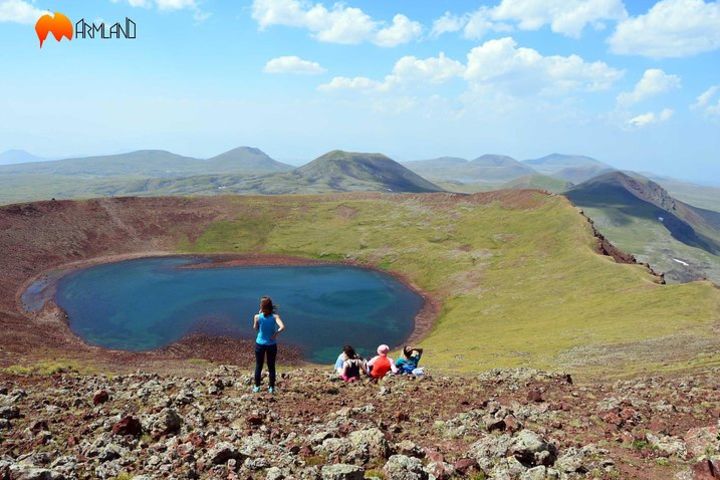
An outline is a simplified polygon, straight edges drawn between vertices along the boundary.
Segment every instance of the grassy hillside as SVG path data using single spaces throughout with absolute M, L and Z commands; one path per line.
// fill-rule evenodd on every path
M 454 157 L 443 157 L 435 159 L 407 162 L 403 164 L 418 174 L 435 181 L 456 182 L 468 184 L 479 183 L 498 185 L 520 177 L 536 173 L 533 169 L 509 156 L 487 154 L 470 161 Z
M 518 178 L 503 185 L 503 188 L 514 189 L 537 189 L 544 190 L 555 193 L 561 193 L 569 189 L 572 185 L 572 183 L 556 178 L 539 174 L 535 174 Z
M 640 176 L 631 177 L 623 173 L 617 172 L 595 178 L 568 191 L 567 195 L 573 203 L 583 208 L 596 223 L 601 232 L 623 249 L 636 255 L 640 260 L 648 262 L 657 270 L 665 272 L 670 281 L 686 281 L 705 276 L 720 284 L 720 214 L 691 206 L 674 198 L 659 185 Z
M 427 353 L 423 363 L 431 367 L 448 371 L 469 372 L 495 367 L 531 366 L 541 368 L 561 368 L 595 374 L 622 375 L 649 369 L 672 369 L 705 364 L 720 365 L 719 340 L 714 331 L 720 318 L 720 291 L 707 282 L 662 286 L 641 266 L 619 264 L 594 252 L 595 241 L 588 223 L 564 197 L 528 192 L 504 191 L 473 196 L 323 197 L 227 198 L 238 214 L 210 225 L 198 238 L 181 243 L 180 249 L 189 252 L 240 252 L 253 251 L 362 262 L 401 274 L 442 302 L 441 316 L 431 333 L 422 341 Z

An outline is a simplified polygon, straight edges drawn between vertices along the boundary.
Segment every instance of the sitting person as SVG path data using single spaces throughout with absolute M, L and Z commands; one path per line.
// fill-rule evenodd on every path
M 377 356 L 373 357 L 367 364 L 369 371 L 369 375 L 374 379 L 379 379 L 384 377 L 388 372 L 397 373 L 397 369 L 392 359 L 387 355 L 389 351 L 388 345 L 382 344 L 377 349 Z
M 355 352 L 353 348 L 347 345 L 348 349 L 343 351 L 347 358 L 343 363 L 343 367 L 340 376 L 344 381 L 349 383 L 360 379 L 361 372 L 366 372 L 367 368 L 367 362 Z
M 348 352 L 354 352 L 354 348 L 350 345 L 344 345 L 341 353 L 337 358 L 335 363 L 334 368 L 338 375 L 342 375 L 342 373 L 344 366 L 344 362 L 349 359 Z
M 410 346 L 404 346 L 402 357 L 397 360 L 396 367 L 401 374 L 407 374 L 422 375 L 423 371 L 418 365 L 424 349 Z

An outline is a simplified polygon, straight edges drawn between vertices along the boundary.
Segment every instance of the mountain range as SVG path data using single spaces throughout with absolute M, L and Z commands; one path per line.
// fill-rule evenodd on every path
M 266 195 L 364 191 L 417 193 L 447 191 L 465 192 L 499 189 L 537 189 L 563 194 L 590 217 L 603 234 L 620 247 L 664 272 L 670 281 L 684 281 L 707 277 L 720 283 L 720 207 L 720 189 L 699 186 L 668 178 L 619 171 L 607 164 L 587 156 L 554 153 L 540 158 L 520 161 L 504 155 L 486 154 L 471 160 L 451 156 L 399 163 L 380 153 L 362 153 L 333 150 L 298 168 L 275 160 L 256 147 L 239 147 L 207 159 L 188 157 L 161 150 L 142 150 L 122 154 L 44 161 L 24 152 L 5 153 L 0 158 L 31 161 L 0 166 L 0 203 L 56 198 L 85 198 L 103 196 L 138 196 L 252 194 Z

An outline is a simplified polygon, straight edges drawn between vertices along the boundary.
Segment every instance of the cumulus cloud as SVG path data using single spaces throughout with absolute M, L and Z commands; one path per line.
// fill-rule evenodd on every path
M 518 22 L 518 27 L 523 30 L 537 30 L 549 24 L 552 31 L 571 37 L 578 38 L 587 25 L 595 25 L 605 20 L 620 20 L 626 18 L 627 14 L 622 0 L 504 0 L 494 9 L 493 16 L 495 20 L 512 20 Z
M 615 69 L 600 61 L 587 62 L 578 55 L 562 56 L 558 55 L 546 56 L 531 48 L 519 47 L 512 37 L 490 40 L 482 45 L 474 48 L 468 54 L 465 78 L 470 81 L 495 84 L 501 88 L 509 88 L 516 91 L 531 93 L 538 90 L 545 93 L 562 92 L 576 90 L 595 91 L 607 89 L 623 75 L 622 71 Z
M 690 107 L 694 109 L 700 110 L 709 115 L 716 115 L 720 116 L 720 85 L 715 85 L 707 89 L 707 90 L 697 97 L 696 102 Z
M 44 14 L 49 13 L 48 11 L 39 9 L 30 3 L 20 0 L 0 0 L 0 23 L 7 22 L 25 24 L 33 24 Z
M 720 49 L 720 2 L 706 2 L 702 0 L 662 0 L 657 3 L 645 14 L 627 19 L 619 23 L 616 30 L 608 40 L 611 50 L 617 54 L 640 55 L 654 58 L 685 57 Z
M 520 96 L 542 93 L 550 94 L 581 90 L 586 91 L 605 90 L 624 74 L 602 62 L 587 62 L 577 55 L 565 56 L 544 56 L 534 49 L 518 47 L 514 39 L 507 37 L 502 39 L 490 40 L 470 51 L 465 64 L 441 53 L 436 57 L 421 59 L 411 56 L 404 56 L 396 62 L 391 73 L 381 81 L 370 79 L 366 77 L 338 77 L 318 88 L 325 91 L 346 89 L 370 92 L 388 91 L 404 85 L 416 85 L 420 83 L 442 83 L 454 78 L 463 78 L 473 87 L 482 86 L 491 87 L 506 94 Z
M 598 29 L 604 26 L 603 21 L 614 21 L 626 19 L 627 13 L 622 0 L 503 0 L 494 7 L 483 6 L 473 12 L 457 15 L 447 12 L 434 22 L 432 33 L 437 36 L 444 33 L 462 31 L 466 38 L 481 38 L 489 32 L 510 31 L 514 23 L 520 30 L 537 30 L 549 24 L 551 31 L 578 39 L 588 24 Z
M 648 98 L 679 88 L 681 84 L 680 76 L 667 74 L 661 69 L 649 69 L 644 72 L 642 77 L 635 86 L 633 90 L 629 92 L 623 92 L 617 97 L 618 105 L 628 106 L 642 101 Z
M 355 44 L 370 42 L 383 47 L 392 47 L 409 42 L 419 37 L 422 32 L 422 25 L 401 14 L 395 15 L 390 26 L 385 22 L 375 20 L 360 9 L 336 3 L 329 9 L 322 4 L 312 4 L 304 0 L 253 0 L 252 15 L 262 30 L 274 24 L 308 29 L 317 40 L 330 43 L 347 44 Z
M 313 75 L 325 73 L 326 69 L 322 67 L 319 63 L 303 59 L 297 56 L 282 56 L 269 60 L 266 64 L 263 70 L 265 73 L 280 74 L 298 74 Z
M 672 109 L 667 108 L 657 113 L 651 112 L 645 113 L 634 117 L 628 120 L 627 124 L 633 127 L 640 128 L 653 124 L 661 123 L 667 121 L 673 116 L 674 112 Z
M 442 83 L 454 77 L 461 77 L 466 69 L 461 62 L 451 59 L 441 52 L 438 56 L 422 59 L 412 56 L 404 56 L 396 62 L 391 73 L 385 76 L 384 81 L 378 81 L 363 77 L 335 77 L 329 82 L 318 87 L 321 91 L 344 90 L 352 90 L 370 92 L 383 92 L 407 84 L 428 83 L 435 84 Z

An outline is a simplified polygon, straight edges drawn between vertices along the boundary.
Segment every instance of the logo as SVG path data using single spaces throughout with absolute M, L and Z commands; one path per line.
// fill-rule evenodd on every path
M 59 43 L 63 37 L 72 40 L 74 32 L 74 38 L 79 39 L 136 39 L 136 25 L 134 21 L 126 17 L 122 24 L 117 22 L 108 27 L 104 21 L 98 24 L 94 23 L 89 23 L 83 18 L 76 22 L 73 29 L 73 24 L 69 18 L 62 13 L 56 12 L 54 15 L 46 14 L 40 17 L 36 23 L 35 28 L 40 44 L 41 49 L 50 32 Z
M 55 38 L 58 42 L 65 36 L 68 40 L 72 40 L 73 34 L 73 25 L 69 18 L 59 12 L 55 12 L 54 16 L 47 14 L 40 17 L 36 23 L 35 28 L 40 44 L 40 48 L 41 48 L 49 33 L 52 33 Z

